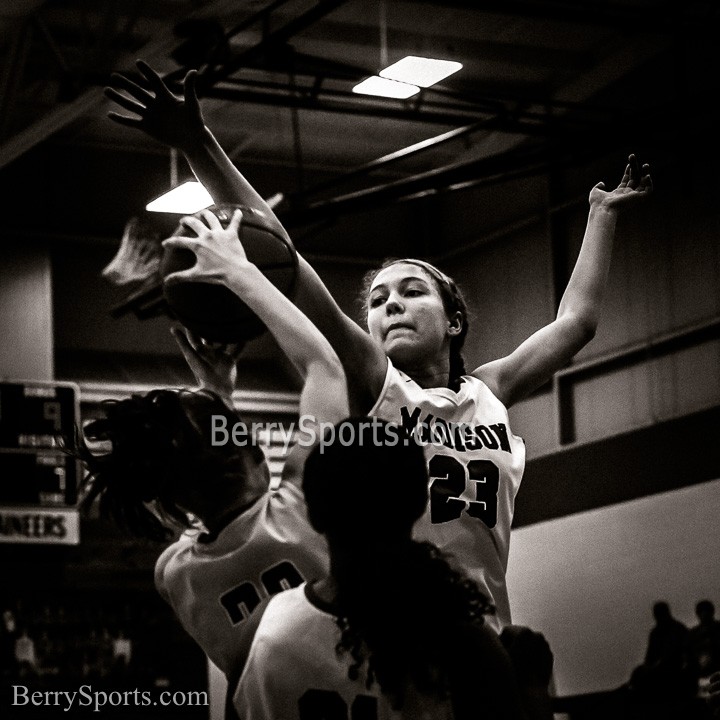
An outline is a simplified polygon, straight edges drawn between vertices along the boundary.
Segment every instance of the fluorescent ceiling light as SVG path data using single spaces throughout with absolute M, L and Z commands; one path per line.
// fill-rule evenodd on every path
M 203 185 L 195 181 L 188 181 L 176 187 L 150 202 L 146 207 L 146 211 L 184 214 L 192 214 L 213 204 L 213 199 Z
M 408 56 L 380 71 L 380 76 L 396 81 L 413 84 L 425 88 L 439 82 L 462 68 L 462 64 L 458 62 L 412 56 Z
M 352 88 L 354 93 L 364 94 L 401 99 L 405 99 L 419 92 L 420 88 L 415 85 L 383 78 L 378 76 L 371 76 Z

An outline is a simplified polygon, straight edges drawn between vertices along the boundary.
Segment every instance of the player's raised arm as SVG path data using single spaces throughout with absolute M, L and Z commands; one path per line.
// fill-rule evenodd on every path
M 472 374 L 485 382 L 505 405 L 509 406 L 525 397 L 536 388 L 551 378 L 553 374 L 565 366 L 576 353 L 593 338 L 598 324 L 600 310 L 609 270 L 618 213 L 648 196 L 652 189 L 649 165 L 640 166 L 635 156 L 631 154 L 618 187 L 611 191 L 605 191 L 603 182 L 599 183 L 591 190 L 589 198 L 590 208 L 585 234 L 577 261 L 560 303 L 556 319 L 526 340 L 510 355 L 477 368 Z
M 143 131 L 155 139 L 183 152 L 197 178 L 206 188 L 216 203 L 229 203 L 245 205 L 260 211 L 270 219 L 277 230 L 287 238 L 287 233 L 274 212 L 231 161 L 204 122 L 195 89 L 196 71 L 190 71 L 183 81 L 183 98 L 174 95 L 155 71 L 142 61 L 138 61 L 137 66 L 147 82 L 149 89 L 142 87 L 123 74 L 112 75 L 111 86 L 105 89 L 106 95 L 127 113 L 110 112 L 109 117 L 117 123 Z M 349 389 L 351 406 L 354 413 L 365 413 L 371 408 L 382 387 L 387 364 L 385 354 L 361 327 L 343 312 L 312 267 L 300 256 L 296 298 L 295 302 L 330 342 L 351 381 Z
M 258 267 L 248 260 L 238 236 L 242 213 L 236 210 L 227 228 L 223 229 L 217 217 L 210 210 L 202 213 L 208 225 L 195 217 L 185 217 L 181 222 L 197 234 L 196 238 L 174 237 L 164 241 L 165 247 L 191 249 L 196 257 L 196 263 L 191 268 L 166 276 L 165 283 L 195 281 L 222 284 L 237 294 L 268 328 L 282 350 L 298 370 L 305 383 L 301 396 L 301 413 L 321 415 L 328 422 L 336 422 L 348 415 L 347 393 L 345 375 L 339 360 L 329 343 L 307 317 L 265 277 Z
M 219 396 L 229 408 L 233 408 L 232 394 L 235 388 L 237 377 L 237 363 L 244 347 L 244 343 L 234 344 L 213 343 L 205 341 L 183 326 L 172 326 L 171 331 L 200 389 L 209 390 Z
M 142 60 L 138 60 L 136 66 L 148 85 L 148 89 L 142 87 L 124 74 L 114 73 L 111 77 L 111 85 L 105 88 L 106 96 L 131 115 L 110 111 L 107 116 L 116 123 L 140 130 L 160 142 L 183 152 L 196 175 L 206 188 L 216 203 L 227 202 L 241 204 L 257 209 L 268 216 L 275 224 L 278 231 L 286 235 L 284 228 L 264 200 L 234 166 L 205 124 L 195 89 L 197 74 L 196 70 L 189 70 L 183 81 L 183 96 L 179 97 L 172 93 L 158 73 Z

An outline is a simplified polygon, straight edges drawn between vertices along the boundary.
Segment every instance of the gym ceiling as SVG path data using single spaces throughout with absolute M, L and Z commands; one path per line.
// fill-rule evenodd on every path
M 429 198 L 499 184 L 510 178 L 529 177 L 630 149 L 652 155 L 653 147 L 675 148 L 678 163 L 685 152 L 716 153 L 718 63 L 716 49 L 720 12 L 715 2 L 669 2 L 654 0 L 517 0 L 462 2 L 387 0 L 241 0 L 57 0 L 15 0 L 0 7 L 0 169 L 11 225 L 17 233 L 58 243 L 71 236 L 117 243 L 129 218 L 141 212 L 146 202 L 169 188 L 176 167 L 181 180 L 190 173 L 182 160 L 174 167 L 170 151 L 141 134 L 109 122 L 102 89 L 113 71 L 134 72 L 134 60 L 142 57 L 178 87 L 188 67 L 199 68 L 205 118 L 221 144 L 266 198 L 282 194 L 276 210 L 302 250 L 342 261 L 386 254 L 392 250 L 392 238 L 361 248 L 322 233 L 343 217 Z M 461 72 L 405 101 L 352 94 L 354 84 L 408 54 L 461 61 Z M 492 218 L 477 218 L 477 232 L 492 231 Z M 426 255 L 438 255 L 430 242 Z

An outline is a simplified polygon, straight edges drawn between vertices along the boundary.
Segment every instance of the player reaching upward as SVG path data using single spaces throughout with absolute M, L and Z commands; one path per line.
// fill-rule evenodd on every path
M 105 417 L 92 422 L 85 431 L 89 441 L 81 444 L 81 455 L 88 469 L 89 503 L 99 496 L 100 508 L 137 533 L 157 537 L 165 528 L 156 515 L 189 528 L 188 513 L 201 521 L 205 532 L 188 532 L 164 551 L 156 566 L 156 583 L 188 632 L 232 682 L 239 659 L 242 637 L 249 615 L 262 598 L 320 575 L 327 568 L 327 548 L 323 539 L 309 526 L 300 487 L 300 474 L 310 447 L 297 444 L 288 454 L 278 488 L 269 489 L 270 473 L 262 450 L 258 446 L 213 443 L 213 416 L 233 425 L 242 420 L 213 392 L 156 390 L 144 395 L 105 404 Z M 237 234 L 241 216 L 238 210 L 225 231 L 210 211 L 203 214 L 208 225 L 193 217 L 181 221 L 197 233 L 197 238 L 170 238 L 168 245 L 192 249 L 198 259 L 191 269 L 178 274 L 174 279 L 221 283 L 235 292 L 262 320 L 304 379 L 300 400 L 300 415 L 305 417 L 307 432 L 348 415 L 345 378 L 335 352 L 308 319 L 269 282 L 246 258 Z M 93 440 L 105 443 L 101 454 L 93 446 Z M 214 379 L 213 386 L 222 392 L 222 377 Z M 206 375 L 211 371 L 223 375 L 223 369 L 214 368 L 201 371 Z
M 511 621 L 505 578 L 514 501 L 524 467 L 524 443 L 510 431 L 507 409 L 552 377 L 592 338 L 597 327 L 618 215 L 647 196 L 653 188 L 648 168 L 631 155 L 618 187 L 608 192 L 600 182 L 590 191 L 588 220 L 582 247 L 554 321 L 533 334 L 508 355 L 466 372 L 461 351 L 469 326 L 465 303 L 454 281 L 432 265 L 416 259 L 399 260 L 382 267 L 368 279 L 366 301 L 368 333 L 344 314 L 311 266 L 300 257 L 296 303 L 326 337 L 338 355 L 347 376 L 350 407 L 354 414 L 371 413 L 403 425 L 427 441 L 430 487 L 428 510 L 416 526 L 416 533 L 451 552 L 491 598 L 497 609 L 496 629 Z M 137 63 L 151 90 L 146 90 L 122 75 L 115 75 L 107 96 L 138 117 L 110 113 L 115 121 L 145 131 L 157 139 L 180 149 L 216 203 L 227 202 L 252 206 L 272 216 L 270 208 L 229 160 L 203 121 L 194 87 L 194 70 L 185 77 L 183 98 L 175 97 L 149 65 Z

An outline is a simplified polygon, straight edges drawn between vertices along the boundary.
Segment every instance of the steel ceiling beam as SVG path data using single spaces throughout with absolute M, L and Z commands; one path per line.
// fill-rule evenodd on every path
M 31 43 L 33 28 L 30 22 L 26 21 L 20 24 L 16 32 L 12 34 L 7 52 L 0 75 L 0 138 L 4 138 L 9 127 L 11 110 L 17 98 L 19 85 L 22 81 L 26 61 Z
M 347 91 L 321 88 L 299 88 L 283 83 L 254 83 L 250 81 L 235 81 L 210 88 L 205 91 L 204 97 L 234 102 L 241 102 L 263 105 L 383 118 L 449 126 L 460 126 L 479 121 L 493 122 L 495 130 L 532 136 L 553 137 L 563 133 L 591 129 L 616 118 L 619 111 L 609 111 L 600 118 L 579 119 L 553 113 L 553 103 L 549 102 L 540 110 L 519 107 L 513 102 L 504 107 L 455 102 L 438 102 L 426 99 L 433 91 L 423 93 L 421 99 L 406 101 L 389 100 L 381 98 L 373 99 Z
M 248 49 L 238 54 L 230 61 L 225 63 L 218 68 L 207 68 L 199 73 L 198 80 L 198 89 L 205 89 L 226 78 L 242 68 L 249 62 L 269 49 L 285 43 L 304 29 L 318 21 L 331 12 L 344 4 L 348 0 L 319 0 L 315 6 L 294 18 L 282 27 L 266 35 L 260 42 Z
M 436 137 L 426 140 L 376 159 L 360 166 L 340 176 L 322 183 L 317 184 L 305 191 L 302 195 L 306 197 L 330 188 L 337 188 L 337 186 L 354 178 L 369 174 L 376 170 L 386 167 L 399 161 L 416 155 L 454 140 L 465 137 L 485 128 L 483 122 L 454 129 Z
M 250 28 L 257 23 L 267 24 L 269 18 L 273 12 L 292 2 L 292 0 L 276 0 L 270 4 L 232 28 L 224 34 L 225 41 L 228 41 L 238 34 Z M 163 78 L 165 82 L 169 85 L 181 80 L 190 68 L 186 66 L 184 66 L 166 74 Z M 210 72 L 211 68 L 215 67 L 217 63 L 215 58 L 212 54 L 207 60 L 206 72 Z
M 428 5 L 440 5 L 444 8 L 453 8 L 471 10 L 475 12 L 519 18 L 577 23 L 593 26 L 616 28 L 625 32 L 661 33 L 674 35 L 683 27 L 708 31 L 720 21 L 720 8 L 715 0 L 688 3 L 660 2 L 653 5 L 630 7 L 621 3 L 610 3 L 599 0 L 592 2 L 578 2 L 574 0 L 457 0 L 438 2 L 434 0 L 417 0 Z
M 622 144 L 622 138 L 607 135 L 601 142 L 589 143 L 578 137 L 574 142 L 567 142 L 561 148 L 549 146 L 545 144 L 516 148 L 488 157 L 450 164 L 403 179 L 308 203 L 301 193 L 287 195 L 275 211 L 286 227 L 295 227 L 391 203 L 405 201 L 435 194 L 457 191 L 508 180 L 538 174 L 559 166 L 583 162 L 615 149 Z
M 60 130 L 99 106 L 105 102 L 103 94 L 94 86 L 89 86 L 70 102 L 60 103 L 50 112 L 0 143 L 0 170 L 16 159 Z M 155 57 L 169 53 L 177 44 L 177 39 L 169 33 L 158 38 L 154 38 L 141 48 L 135 50 L 131 56 L 123 54 L 117 61 L 118 65 L 130 64 L 135 57 L 142 56 L 151 61 Z M 225 10 L 230 0 L 212 0 L 186 16 L 192 17 Z
M 306 203 L 301 196 L 288 195 L 274 211 L 288 228 L 351 212 L 355 212 L 408 198 L 419 193 L 438 192 L 461 183 L 482 178 L 498 178 L 520 171 L 525 173 L 538 166 L 544 167 L 548 159 L 548 150 L 543 146 L 521 150 L 513 150 L 490 157 L 459 163 L 453 163 L 400 180 L 394 181 L 327 199 Z

